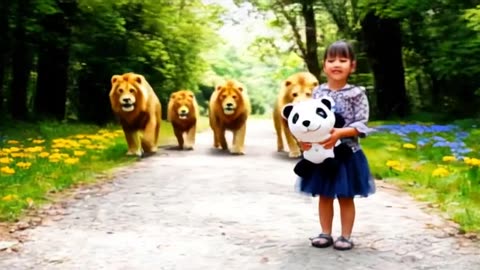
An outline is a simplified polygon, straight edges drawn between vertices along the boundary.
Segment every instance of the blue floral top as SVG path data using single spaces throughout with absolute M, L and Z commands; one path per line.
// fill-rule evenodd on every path
M 329 89 L 326 83 L 323 83 L 313 90 L 313 98 L 316 99 L 326 95 L 331 97 L 335 102 L 333 110 L 343 116 L 345 120 L 345 127 L 352 127 L 357 129 L 360 133 L 358 137 L 342 138 L 342 141 L 352 148 L 354 152 L 360 149 L 359 139 L 368 136 L 366 135 L 374 130 L 368 127 L 367 126 L 369 115 L 369 104 L 364 88 L 348 84 L 341 89 L 333 91 Z

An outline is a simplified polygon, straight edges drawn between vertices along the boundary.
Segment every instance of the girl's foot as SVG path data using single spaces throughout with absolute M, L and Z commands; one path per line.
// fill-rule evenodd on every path
M 310 238 L 311 242 L 311 245 L 318 248 L 325 248 L 331 246 L 333 243 L 333 239 L 330 234 L 329 234 L 322 233 L 317 236 L 312 238 Z
M 341 237 L 338 237 L 333 246 L 335 250 L 349 250 L 353 248 L 354 246 L 354 245 L 353 241 L 349 238 L 345 238 L 344 236 L 339 236 Z

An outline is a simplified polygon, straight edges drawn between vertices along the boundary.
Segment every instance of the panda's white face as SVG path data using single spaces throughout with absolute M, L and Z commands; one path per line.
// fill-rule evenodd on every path
M 334 104 L 334 100 L 327 96 L 316 99 L 311 99 L 292 104 L 286 104 L 282 111 L 282 116 L 287 119 L 289 128 L 292 133 L 298 140 L 306 142 L 318 142 L 328 137 L 335 124 L 335 116 L 331 109 Z

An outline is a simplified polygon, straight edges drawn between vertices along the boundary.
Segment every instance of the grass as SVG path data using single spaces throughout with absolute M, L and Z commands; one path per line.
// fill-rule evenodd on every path
M 370 166 L 376 177 L 396 184 L 406 190 L 416 198 L 422 201 L 430 202 L 448 214 L 451 219 L 459 224 L 464 231 L 471 232 L 480 232 L 480 147 L 477 140 L 480 135 L 480 123 L 473 120 L 456 121 L 451 125 L 434 125 L 422 123 L 412 123 L 392 126 L 387 130 L 371 134 L 367 139 L 362 140 L 362 146 L 369 159 Z M 383 122 L 370 123 L 380 127 L 390 123 Z
M 138 158 L 125 156 L 127 148 L 123 133 L 119 125 L 112 125 L 102 128 L 93 125 L 46 122 L 33 124 L 27 123 L 3 123 L 0 129 L 0 221 L 15 221 L 25 209 L 37 206 L 49 201 L 49 194 L 63 190 L 75 184 L 92 182 L 96 180 L 95 175 L 101 172 L 105 172 L 116 167 L 135 162 Z M 167 144 L 176 143 L 170 122 L 163 122 L 161 129 L 161 144 Z M 201 117 L 197 130 L 202 130 L 208 127 L 207 118 Z

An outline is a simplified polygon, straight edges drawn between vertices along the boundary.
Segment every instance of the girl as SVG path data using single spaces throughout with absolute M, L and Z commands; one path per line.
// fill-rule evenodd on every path
M 338 139 L 347 144 L 354 152 L 350 159 L 341 163 L 339 170 L 333 180 L 328 175 L 319 170 L 315 171 L 309 179 L 300 179 L 300 190 L 311 195 L 319 195 L 319 203 L 318 207 L 320 223 L 322 231 L 317 237 L 310 238 L 312 246 L 322 248 L 332 246 L 339 250 L 347 250 L 353 248 L 354 244 L 350 238 L 355 216 L 354 197 L 359 196 L 366 197 L 375 192 L 375 184 L 370 172 L 368 162 L 359 144 L 359 138 L 364 138 L 370 130 L 367 125 L 369 114 L 369 104 L 364 89 L 347 83 L 348 76 L 355 70 L 356 62 L 352 46 L 344 41 L 338 41 L 331 44 L 325 51 L 323 62 L 323 70 L 327 78 L 327 82 L 317 87 L 313 92 L 313 98 L 318 98 L 324 95 L 328 95 L 334 99 L 336 104 L 334 110 L 345 118 L 345 128 L 335 128 L 331 133 L 330 138 L 320 143 L 326 148 L 333 148 Z M 340 205 L 341 229 L 341 236 L 334 241 L 331 235 L 333 216 L 333 202 L 336 197 Z M 311 147 L 311 143 L 300 142 L 302 149 L 307 150 Z

